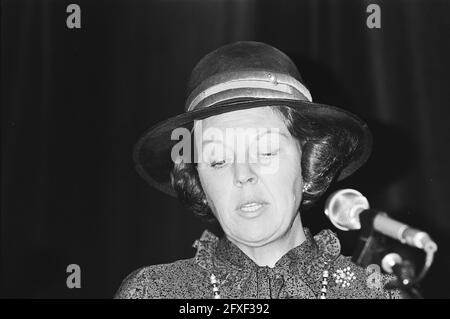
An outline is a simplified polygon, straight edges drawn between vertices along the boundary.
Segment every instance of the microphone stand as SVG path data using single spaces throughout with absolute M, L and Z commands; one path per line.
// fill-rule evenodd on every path
M 385 236 L 375 231 L 373 225 L 374 218 L 379 212 L 369 209 L 360 214 L 361 232 L 358 241 L 357 247 L 352 258 L 353 262 L 365 268 L 372 264 L 380 265 L 382 260 L 388 253 L 385 247 Z M 405 260 L 392 266 L 392 269 L 397 278 L 397 279 L 390 282 L 385 285 L 385 289 L 391 290 L 394 289 L 400 289 L 404 294 L 403 296 L 408 299 L 421 299 L 423 298 L 415 285 L 418 282 L 414 280 L 415 276 L 415 271 L 414 266 L 409 260 Z
M 360 214 L 360 218 L 361 230 L 356 249 L 354 253 L 352 258 L 353 262 L 365 268 L 366 267 L 372 264 L 380 264 L 381 261 L 386 252 L 385 247 L 385 237 L 379 233 L 374 230 L 373 223 L 374 219 L 377 214 L 377 211 L 369 209 Z

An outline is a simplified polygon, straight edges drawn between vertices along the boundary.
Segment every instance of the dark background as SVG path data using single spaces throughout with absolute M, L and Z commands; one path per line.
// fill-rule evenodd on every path
M 224 44 L 239 40 L 264 41 L 287 53 L 298 66 L 316 101 L 342 107 L 354 112 L 367 121 L 374 134 L 374 151 L 368 163 L 352 177 L 334 186 L 330 191 L 344 187 L 359 188 L 369 199 L 372 206 L 388 211 L 397 219 L 428 231 L 440 246 L 435 262 L 423 283 L 422 291 L 427 298 L 449 298 L 450 238 L 450 165 L 449 136 L 450 6 L 448 1 L 413 0 L 395 1 L 230 1 L 221 0 L 115 1 L 43 1 L 3 0 L 1 4 L 1 104 L 2 108 L 1 199 L 1 297 L 111 298 L 125 276 L 138 267 L 192 257 L 195 252 L 191 246 L 206 226 L 196 219 L 173 199 L 150 188 L 134 171 L 131 155 L 133 145 L 147 127 L 183 111 L 185 87 L 190 71 L 203 55 Z M 305 221 L 314 231 L 330 226 L 322 212 L 323 201 L 314 211 L 302 214 Z M 66 284 L 66 266 L 73 263 L 81 266 L 81 289 L 67 289 Z M 66 7 L 73 2 L 81 6 L 81 29 L 68 29 Z M 368 29 L 366 8 L 371 2 L 381 6 L 381 29 Z M 357 234 L 339 232 L 345 254 L 351 255 Z M 418 251 L 405 249 L 420 264 L 424 256 Z

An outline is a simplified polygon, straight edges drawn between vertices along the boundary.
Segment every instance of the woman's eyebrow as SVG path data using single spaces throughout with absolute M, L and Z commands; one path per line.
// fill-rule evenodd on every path
M 287 140 L 289 137 L 289 135 L 282 131 L 281 131 L 278 129 L 273 130 L 269 129 L 269 130 L 263 132 L 259 134 L 258 133 L 257 139 L 259 139 L 264 136 L 270 134 L 277 134 L 282 136 L 286 138 Z
M 223 144 L 224 141 L 222 140 L 209 139 L 205 139 L 204 141 L 203 139 L 202 145 L 208 144 L 210 143 L 214 143 Z

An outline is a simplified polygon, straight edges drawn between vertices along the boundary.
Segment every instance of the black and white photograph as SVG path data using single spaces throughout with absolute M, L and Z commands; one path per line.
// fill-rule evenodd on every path
M 214 317 L 219 314 L 276 314 L 279 310 L 268 299 L 450 299 L 450 236 L 450 1 L 444 0 L 54 0 L 0 0 L 1 139 L 0 299 L 133 299 L 163 299 L 175 301 L 168 313 L 184 316 Z

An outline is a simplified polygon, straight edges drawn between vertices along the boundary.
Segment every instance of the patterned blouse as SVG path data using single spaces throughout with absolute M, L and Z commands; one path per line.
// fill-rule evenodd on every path
M 211 283 L 211 274 L 215 276 L 221 298 L 298 298 L 311 299 L 320 298 L 322 290 L 326 290 L 326 298 L 368 298 L 372 299 L 401 298 L 398 290 L 390 291 L 383 289 L 383 285 L 394 278 L 369 269 L 365 269 L 354 264 L 349 257 L 345 257 L 340 254 L 340 244 L 336 235 L 331 230 L 323 230 L 313 238 L 308 229 L 305 229 L 306 240 L 300 245 L 290 250 L 271 268 L 267 266 L 259 266 L 226 237 L 220 239 L 207 230 L 203 234 L 194 244 L 197 249 L 195 257 L 170 263 L 140 268 L 125 277 L 114 298 L 160 298 L 181 299 L 214 298 L 213 287 Z

